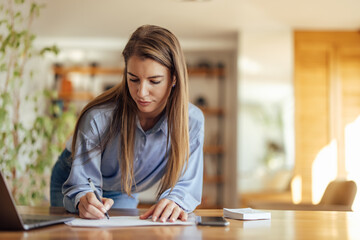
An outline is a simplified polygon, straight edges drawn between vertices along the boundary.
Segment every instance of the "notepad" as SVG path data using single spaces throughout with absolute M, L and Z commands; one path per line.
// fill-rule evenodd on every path
M 272 213 L 259 210 L 257 210 L 250 208 L 242 208 L 232 209 L 224 208 L 223 211 L 224 217 L 236 219 L 249 220 L 272 219 L 271 218 L 271 214 Z
M 188 219 L 188 221 L 184 222 L 180 220 L 178 220 L 174 222 L 167 222 L 163 223 L 158 221 L 154 223 L 151 219 L 147 219 L 145 220 L 139 219 L 139 216 L 117 216 L 115 217 L 110 217 L 110 219 L 102 219 L 98 220 L 82 219 L 78 218 L 66 223 L 67 225 L 75 227 L 124 227 L 147 226 L 154 226 L 177 225 L 183 225 L 187 226 L 191 225 L 195 225 L 195 221 L 192 219 Z

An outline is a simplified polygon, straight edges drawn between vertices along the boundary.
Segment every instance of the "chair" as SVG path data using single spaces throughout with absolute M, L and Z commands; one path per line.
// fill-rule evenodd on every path
M 356 183 L 354 181 L 336 180 L 331 182 L 330 182 L 325 191 L 319 204 L 320 205 L 338 205 L 347 206 L 351 208 L 352 205 L 356 195 L 357 189 Z
M 346 180 L 335 180 L 329 183 L 323 195 L 319 204 L 310 204 L 302 203 L 298 204 L 286 203 L 278 203 L 272 202 L 256 201 L 249 203 L 249 206 L 253 208 L 263 209 L 284 210 L 303 210 L 326 211 L 352 211 L 352 205 L 356 195 L 357 189 L 356 183 L 354 181 Z

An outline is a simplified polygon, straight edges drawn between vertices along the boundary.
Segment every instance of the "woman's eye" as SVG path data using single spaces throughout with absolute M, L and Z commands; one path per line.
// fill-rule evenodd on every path
M 158 84 L 162 81 L 151 81 L 152 84 Z
M 140 80 L 136 79 L 130 79 L 132 78 L 128 79 L 132 82 L 138 82 Z

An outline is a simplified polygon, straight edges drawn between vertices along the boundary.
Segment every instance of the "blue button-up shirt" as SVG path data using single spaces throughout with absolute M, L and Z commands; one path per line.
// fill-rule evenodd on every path
M 121 150 L 119 147 L 120 135 L 110 141 L 102 153 L 93 149 L 100 141 L 102 136 L 111 120 L 112 112 L 114 108 L 110 106 L 94 108 L 88 111 L 83 117 L 79 128 L 77 140 L 77 152 L 73 161 L 70 174 L 63 186 L 64 200 L 64 205 L 67 210 L 74 213 L 81 197 L 91 190 L 87 181 L 90 177 L 100 193 L 103 190 L 121 192 L 121 171 L 118 159 Z M 134 183 L 132 187 L 132 193 L 141 192 L 151 187 L 161 179 L 164 173 L 168 159 L 168 154 L 166 154 L 167 134 L 168 129 L 167 118 L 165 114 L 155 125 L 153 128 L 144 132 L 137 118 L 136 122 L 134 156 Z M 204 117 L 200 109 L 189 103 L 189 123 L 190 151 L 189 162 L 186 171 L 183 172 L 173 190 L 169 189 L 161 194 L 160 199 L 166 198 L 175 202 L 188 213 L 192 211 L 201 203 L 203 175 L 203 153 L 204 131 Z M 71 140 L 67 144 L 68 151 L 70 150 Z

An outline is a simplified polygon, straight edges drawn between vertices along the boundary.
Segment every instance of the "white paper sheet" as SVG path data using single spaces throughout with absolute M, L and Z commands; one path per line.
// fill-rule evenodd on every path
M 195 221 L 191 218 L 187 220 L 189 221 L 184 222 L 180 220 L 178 220 L 174 222 L 164 222 L 166 223 L 158 222 L 154 222 L 150 219 L 143 220 L 139 219 L 139 216 L 118 216 L 114 217 L 110 217 L 110 219 L 92 220 L 86 219 L 82 219 L 78 218 L 68 222 L 65 223 L 70 226 L 83 227 L 124 227 L 147 226 L 154 226 L 177 225 L 184 225 L 186 226 L 191 225 L 195 225 Z

